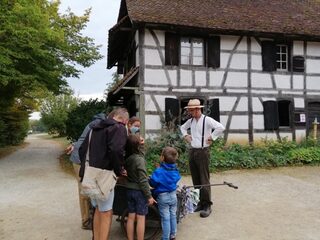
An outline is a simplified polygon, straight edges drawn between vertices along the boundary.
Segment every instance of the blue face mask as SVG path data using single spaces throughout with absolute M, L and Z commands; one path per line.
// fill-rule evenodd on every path
M 131 134 L 135 134 L 140 132 L 140 128 L 138 127 L 132 126 L 130 129 Z

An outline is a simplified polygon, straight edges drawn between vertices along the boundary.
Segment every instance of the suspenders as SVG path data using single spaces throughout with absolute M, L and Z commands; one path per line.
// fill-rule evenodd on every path
M 205 124 L 205 120 L 206 116 L 204 116 L 203 121 L 202 135 L 202 141 L 201 146 L 203 149 L 204 143 L 204 134 Z
M 205 125 L 205 121 L 206 115 L 204 115 L 203 121 L 202 136 L 202 141 L 201 146 L 203 149 L 204 143 L 204 135 Z M 193 121 L 193 117 L 191 120 L 191 125 Z

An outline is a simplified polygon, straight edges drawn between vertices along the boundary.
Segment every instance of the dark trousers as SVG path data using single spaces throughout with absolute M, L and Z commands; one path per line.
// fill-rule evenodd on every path
M 205 185 L 210 184 L 210 176 L 209 165 L 210 159 L 209 148 L 205 148 L 201 149 L 191 148 L 189 152 L 189 165 L 193 183 L 193 185 Z M 210 205 L 212 204 L 211 197 L 211 189 L 210 185 L 205 187 L 201 187 L 200 190 L 200 203 L 202 206 L 206 205 Z

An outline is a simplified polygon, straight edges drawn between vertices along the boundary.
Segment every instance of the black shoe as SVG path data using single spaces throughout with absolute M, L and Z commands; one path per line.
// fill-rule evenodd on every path
M 209 216 L 211 214 L 212 210 L 211 211 L 211 206 L 205 206 L 204 208 L 200 213 L 200 217 L 205 218 Z
M 203 210 L 203 208 L 202 204 L 198 203 L 198 204 L 195 210 L 194 211 L 194 212 L 198 212 L 202 210 Z
M 93 225 L 92 227 L 92 222 L 90 219 L 86 221 L 82 224 L 81 228 L 85 230 L 92 230 Z

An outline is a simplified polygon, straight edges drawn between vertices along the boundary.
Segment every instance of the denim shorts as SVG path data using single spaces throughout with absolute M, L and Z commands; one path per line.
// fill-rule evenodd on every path
M 147 200 L 143 194 L 142 191 L 139 190 L 127 189 L 127 194 L 128 208 L 128 212 L 131 213 L 135 213 L 139 215 L 147 215 L 148 211 L 148 204 Z
M 91 199 L 91 203 L 93 207 L 98 208 L 99 211 L 101 212 L 105 212 L 111 210 L 112 210 L 114 198 L 114 191 L 113 189 L 110 193 L 109 198 L 105 200 L 101 200 Z

